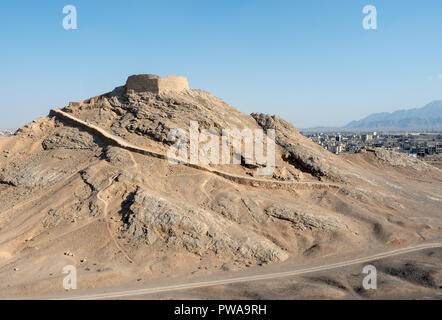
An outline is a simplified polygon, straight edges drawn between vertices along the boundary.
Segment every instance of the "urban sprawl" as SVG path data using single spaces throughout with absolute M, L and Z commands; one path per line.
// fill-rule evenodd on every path
M 367 132 L 363 133 L 349 132 L 302 132 L 302 134 L 332 153 L 339 154 L 343 152 L 354 153 L 358 153 L 367 149 L 376 147 L 407 154 L 416 157 L 427 157 L 442 154 L 442 133 L 389 133 Z

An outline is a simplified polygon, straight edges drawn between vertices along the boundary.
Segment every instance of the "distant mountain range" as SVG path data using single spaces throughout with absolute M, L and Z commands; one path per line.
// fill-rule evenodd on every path
M 442 131 L 442 100 L 434 101 L 424 106 L 425 107 L 403 110 L 399 110 L 391 113 L 385 112 L 372 114 L 358 121 L 353 121 L 342 127 L 321 127 L 305 129 L 301 129 L 301 131 L 385 131 Z
M 400 110 L 390 113 L 385 112 L 383 113 L 375 113 L 357 121 L 353 121 L 346 125 L 345 128 L 350 129 L 365 129 L 388 130 L 426 130 L 431 131 L 438 130 L 442 130 L 442 100 L 438 101 L 434 101 L 421 108 L 417 108 L 405 110 Z

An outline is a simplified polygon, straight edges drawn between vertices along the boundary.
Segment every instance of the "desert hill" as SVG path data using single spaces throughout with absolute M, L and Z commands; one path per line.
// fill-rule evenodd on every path
M 77 266 L 83 288 L 110 287 L 133 281 L 198 275 L 296 259 L 308 261 L 319 258 L 381 247 L 392 247 L 440 237 L 442 224 L 440 213 L 442 174 L 440 170 L 422 162 L 381 150 L 355 155 L 337 156 L 326 151 L 298 133 L 295 127 L 280 117 L 254 113 L 247 116 L 206 91 L 190 89 L 184 77 L 130 76 L 126 84 L 110 92 L 51 111 L 49 115 L 20 128 L 13 136 L 0 140 L 0 296 L 62 291 L 60 269 L 69 264 Z M 190 121 L 197 121 L 199 133 L 208 128 L 220 133 L 225 129 L 275 130 L 275 169 L 269 177 L 258 174 L 262 164 L 248 162 L 241 156 L 241 164 L 175 164 L 167 160 L 168 151 L 173 143 L 168 137 L 171 130 L 179 128 L 188 133 Z

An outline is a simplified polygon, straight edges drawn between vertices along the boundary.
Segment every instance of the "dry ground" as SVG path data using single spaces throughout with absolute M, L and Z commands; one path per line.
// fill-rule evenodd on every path
M 394 158 L 382 159 L 373 152 L 339 156 L 329 153 L 300 135 L 295 128 L 278 117 L 263 115 L 246 116 L 206 92 L 192 91 L 178 95 L 127 95 L 120 90 L 63 110 L 86 123 L 90 123 L 132 145 L 164 155 L 169 145 L 163 140 L 167 129 L 176 126 L 187 128 L 189 119 L 196 118 L 206 127 L 275 128 L 277 133 L 277 174 L 266 178 L 269 183 L 259 182 L 255 167 L 247 165 L 207 166 L 208 170 L 179 165 L 117 145 L 95 129 L 55 116 L 42 118 L 20 129 L 15 136 L 0 140 L 0 297 L 21 297 L 52 296 L 63 293 L 63 266 L 76 265 L 82 292 L 193 280 L 223 274 L 230 276 L 242 271 L 291 264 L 310 265 L 321 259 L 340 259 L 345 256 L 393 249 L 440 239 L 442 235 L 442 175 L 440 170 L 420 162 L 413 164 Z M 387 283 L 379 293 L 366 294 L 358 290 L 359 265 L 331 274 L 320 274 L 291 279 L 209 288 L 152 297 L 159 298 L 181 297 L 272 298 L 352 298 L 377 297 L 437 298 L 440 290 L 440 249 L 379 262 L 381 284 Z M 416 281 L 408 280 L 409 274 L 424 275 Z M 213 170 L 226 172 L 225 177 L 215 174 Z M 402 286 L 397 293 L 392 289 L 396 284 Z M 243 176 L 239 181 L 226 176 Z

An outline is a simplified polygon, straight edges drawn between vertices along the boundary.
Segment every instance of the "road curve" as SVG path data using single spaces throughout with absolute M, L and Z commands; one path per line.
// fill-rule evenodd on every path
M 365 257 L 319 266 L 306 268 L 301 268 L 290 271 L 249 276 L 201 282 L 196 282 L 160 287 L 140 289 L 107 293 L 74 296 L 70 297 L 59 298 L 57 299 L 82 300 L 111 299 L 132 297 L 141 295 L 198 288 L 254 281 L 274 279 L 311 273 L 321 271 L 344 267 L 377 260 L 384 258 L 395 256 L 422 250 L 442 247 L 442 242 L 435 243 L 429 243 L 417 245 L 409 247 L 392 250 Z

